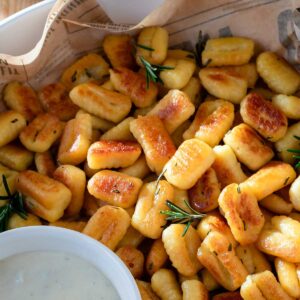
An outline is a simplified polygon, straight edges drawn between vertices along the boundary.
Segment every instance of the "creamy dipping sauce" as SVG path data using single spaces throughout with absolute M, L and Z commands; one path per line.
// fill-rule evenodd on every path
M 60 252 L 37 251 L 25 253 L 13 256 L 0 260 L 0 291 L 1 299 L 10 300 L 14 300 L 18 299 L 27 300 L 96 300 L 106 299 L 113 300 L 120 300 L 119 295 L 111 283 L 98 269 L 88 262 L 77 256 L 71 254 Z

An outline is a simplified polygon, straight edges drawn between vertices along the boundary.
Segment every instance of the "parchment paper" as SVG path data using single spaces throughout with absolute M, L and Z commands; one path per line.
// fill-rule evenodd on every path
M 128 32 L 134 35 L 137 30 L 145 26 L 159 25 L 165 27 L 170 33 L 170 45 L 175 48 L 193 49 L 200 30 L 209 37 L 228 36 L 232 35 L 250 37 L 256 41 L 258 49 L 263 48 L 278 52 L 297 67 L 300 67 L 300 45 L 296 33 L 300 36 L 300 30 L 297 26 L 300 22 L 299 17 L 300 13 L 296 10 L 300 5 L 300 0 L 167 0 L 159 7 L 152 12 L 138 24 L 113 24 L 104 11 L 95 0 L 58 0 L 49 14 L 42 37 L 33 50 L 23 56 L 12 56 L 5 54 L 0 54 L 0 92 L 6 83 L 12 80 L 27 82 L 32 86 L 37 89 L 46 84 L 57 81 L 63 69 L 73 61 L 87 52 L 96 52 L 101 51 L 101 41 L 104 35 L 110 32 Z

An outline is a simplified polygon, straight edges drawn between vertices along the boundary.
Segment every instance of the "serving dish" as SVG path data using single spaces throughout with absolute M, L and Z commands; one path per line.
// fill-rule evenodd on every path
M 89 262 L 102 272 L 111 282 L 120 295 L 120 299 L 125 300 L 137 300 L 141 299 L 135 282 L 131 274 L 119 257 L 102 244 L 91 238 L 75 231 L 61 228 L 46 226 L 30 226 L 7 231 L 0 234 L 0 260 L 18 254 L 35 251 L 58 251 L 73 254 Z

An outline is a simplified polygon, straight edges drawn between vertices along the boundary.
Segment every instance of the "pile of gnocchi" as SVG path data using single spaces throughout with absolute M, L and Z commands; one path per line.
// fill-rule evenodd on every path
M 168 32 L 162 27 L 143 28 L 136 39 L 128 35 L 107 35 L 102 42 L 103 55 L 91 53 L 80 58 L 64 71 L 59 81 L 35 91 L 28 85 L 20 82 L 10 82 L 3 91 L 3 100 L 8 110 L 0 114 L 0 173 L 6 177 L 10 191 L 22 193 L 28 213 L 26 220 L 14 213 L 8 221 L 8 229 L 32 225 L 59 226 L 79 231 L 99 241 L 115 252 L 125 263 L 136 280 L 143 300 L 203 300 L 207 299 L 220 300 L 284 300 L 300 298 L 300 179 L 295 170 L 295 153 L 300 152 L 300 99 L 297 95 L 300 83 L 300 75 L 283 59 L 273 52 L 257 53 L 254 41 L 248 38 L 232 37 L 209 39 L 201 53 L 168 48 Z M 167 200 L 184 210 L 187 216 L 198 213 L 205 214 L 185 231 L 186 224 L 167 221 L 165 211 L 170 210 Z M 5 187 L 3 183 L 0 187 L 0 194 L 5 196 Z M 160 74 L 150 72 L 159 68 Z

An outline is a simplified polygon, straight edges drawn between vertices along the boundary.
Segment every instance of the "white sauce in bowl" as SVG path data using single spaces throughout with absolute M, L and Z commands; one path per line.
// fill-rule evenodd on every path
M 79 257 L 68 253 L 44 251 L 23 253 L 0 260 L 0 291 L 1 299 L 12 300 L 20 299 L 25 300 L 83 300 L 100 300 L 104 299 L 115 300 L 120 300 L 119 295 L 111 283 L 98 269 L 88 262 Z

